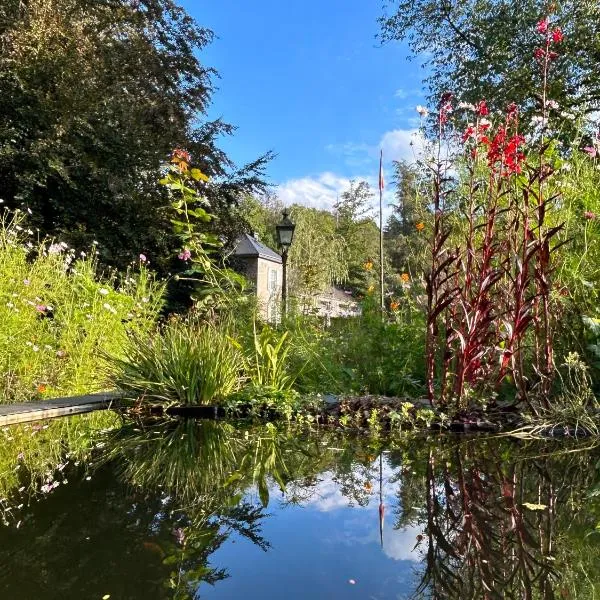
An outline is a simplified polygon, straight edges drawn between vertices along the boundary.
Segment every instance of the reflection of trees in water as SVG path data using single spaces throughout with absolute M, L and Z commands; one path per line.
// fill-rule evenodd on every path
M 599 583 L 584 580 L 582 571 L 577 582 L 572 557 L 577 551 L 585 561 L 581 547 L 587 545 L 592 552 L 587 561 L 592 573 L 598 568 L 598 549 L 587 543 L 581 533 L 570 536 L 569 529 L 586 518 L 585 510 L 579 510 L 594 477 L 588 453 L 544 454 L 539 445 L 528 449 L 491 439 L 474 441 L 429 449 L 425 470 L 425 493 L 424 538 L 420 546 L 425 555 L 425 568 L 415 596 L 439 599 L 473 599 L 583 597 L 564 587 L 567 580 L 587 591 Z M 405 478 L 401 488 L 413 491 Z M 400 514 L 400 524 L 407 521 Z
M 284 504 L 305 504 L 323 491 L 321 484 L 327 476 L 328 492 L 342 495 L 348 505 L 363 506 L 377 497 L 382 440 L 363 436 L 352 437 L 337 431 L 301 431 L 283 426 L 238 427 L 220 422 L 173 421 L 152 426 L 132 425 L 110 435 L 91 482 L 65 486 L 54 492 L 21 528 L 0 541 L 0 597 L 33 598 L 51 582 L 62 599 L 89 597 L 92 589 L 102 596 L 106 575 L 100 565 L 112 565 L 124 587 L 113 597 L 130 597 L 127 578 L 138 581 L 138 597 L 193 598 L 202 582 L 214 584 L 227 576 L 227 570 L 210 565 L 211 555 L 234 533 L 266 550 L 270 547 L 261 530 L 270 491 L 285 488 Z M 461 438 L 440 436 L 423 439 L 403 436 L 389 441 L 390 454 L 384 455 L 387 477 L 384 484 L 384 497 L 393 498 L 385 513 L 394 515 L 395 529 L 422 528 L 423 538 L 414 540 L 423 558 L 422 579 L 414 597 L 456 600 L 510 598 L 587 598 L 600 597 L 598 541 L 584 536 L 600 518 L 600 507 L 585 497 L 594 482 L 597 451 L 583 452 L 576 447 L 549 454 L 566 446 L 547 443 L 522 444 L 496 438 Z M 73 538 L 73 531 L 80 531 L 94 542 L 94 561 L 77 561 L 81 541 Z M 10 568 L 11 586 L 2 588 L 5 568 Z M 18 573 L 28 573 L 26 584 L 16 579 Z M 31 538 L 36 538 L 35 552 L 31 551 Z

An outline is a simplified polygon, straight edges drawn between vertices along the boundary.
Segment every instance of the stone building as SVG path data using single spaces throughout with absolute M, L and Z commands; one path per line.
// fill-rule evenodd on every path
M 260 242 L 255 235 L 243 234 L 237 243 L 231 258 L 231 266 L 246 277 L 255 289 L 261 317 L 270 322 L 277 322 L 281 315 L 281 298 L 283 274 L 282 258 L 278 253 Z M 331 286 L 316 295 L 304 295 L 300 293 L 294 298 L 290 298 L 290 303 L 294 305 L 305 314 L 311 314 L 324 318 L 328 324 L 332 318 L 359 316 L 361 312 L 359 303 L 354 300 L 350 294 L 336 287 Z
M 238 241 L 232 256 L 232 266 L 246 277 L 254 285 L 261 315 L 265 320 L 273 322 L 279 320 L 281 305 L 282 277 L 283 269 L 281 256 L 276 252 L 263 244 L 254 236 L 245 233 Z

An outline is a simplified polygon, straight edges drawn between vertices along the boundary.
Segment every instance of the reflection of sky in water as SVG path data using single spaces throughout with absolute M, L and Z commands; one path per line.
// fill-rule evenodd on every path
M 379 483 L 377 471 L 367 506 L 350 505 L 330 472 L 321 473 L 318 483 L 310 487 L 312 494 L 298 505 L 287 505 L 278 488 L 272 488 L 268 512 L 272 515 L 263 521 L 263 535 L 271 544 L 271 549 L 265 553 L 247 541 L 234 536 L 210 557 L 212 566 L 226 568 L 231 576 L 213 587 L 203 584 L 198 592 L 201 598 L 281 598 L 286 600 L 355 598 L 399 600 L 409 598 L 417 583 L 416 571 L 422 558 L 418 549 L 413 551 L 420 529 L 410 527 L 397 531 L 393 529 L 394 518 L 393 509 L 397 504 L 396 494 L 399 483 L 388 483 L 393 471 L 384 464 L 383 491 L 385 514 L 382 550 L 380 543 L 379 522 Z M 251 492 L 251 500 L 258 502 L 256 495 Z M 378 470 L 378 462 L 372 465 Z

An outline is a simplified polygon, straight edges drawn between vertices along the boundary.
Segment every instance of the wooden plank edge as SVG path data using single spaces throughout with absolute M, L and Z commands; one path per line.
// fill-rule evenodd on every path
M 87 413 L 110 408 L 112 401 L 107 401 L 103 403 L 98 402 L 90 404 L 85 404 L 49 409 L 40 409 L 36 411 L 21 412 L 0 416 L 0 427 L 16 424 L 38 421 L 60 417 Z

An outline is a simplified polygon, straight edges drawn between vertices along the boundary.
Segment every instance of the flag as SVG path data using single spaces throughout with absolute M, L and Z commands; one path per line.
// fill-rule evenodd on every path
M 382 192 L 384 188 L 384 178 L 383 174 L 382 157 L 382 149 L 380 152 L 380 156 L 379 177 L 379 191 Z

